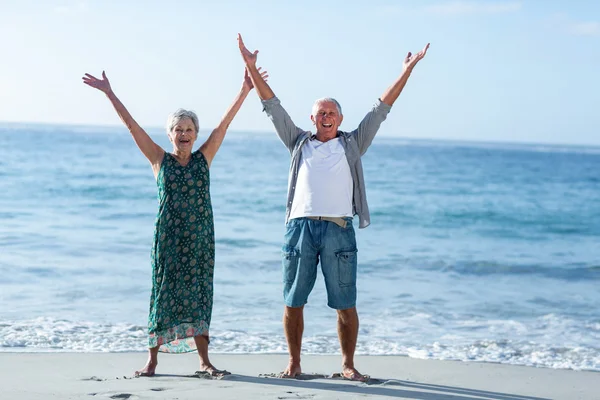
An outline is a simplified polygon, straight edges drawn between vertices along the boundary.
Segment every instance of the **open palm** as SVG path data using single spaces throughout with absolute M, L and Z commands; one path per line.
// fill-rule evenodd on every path
M 102 73 L 102 79 L 99 79 L 90 74 L 86 73 L 84 77 L 82 78 L 84 83 L 103 92 L 107 94 L 112 91 L 110 83 L 104 71 Z
M 248 50 L 245 45 L 241 36 L 242 35 L 238 33 L 238 43 L 240 51 L 245 63 L 251 65 L 255 65 L 256 63 L 258 51 L 259 50 L 255 50 L 253 53 Z
M 428 49 L 430 44 L 428 43 L 421 51 L 415 54 L 408 52 L 403 64 L 404 70 L 412 70 L 417 63 L 422 59 L 424 58 Z
M 245 69 L 244 80 L 244 86 L 245 86 L 250 90 L 254 88 L 254 86 L 250 76 L 247 69 Z M 267 81 L 268 79 L 268 72 L 266 71 L 261 71 L 262 67 L 259 67 L 258 70 L 263 80 Z

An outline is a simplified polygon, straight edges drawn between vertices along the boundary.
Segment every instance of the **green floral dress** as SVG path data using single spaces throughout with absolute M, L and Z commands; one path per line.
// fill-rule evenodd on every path
M 148 324 L 149 334 L 149 347 L 160 346 L 160 351 L 176 353 L 194 351 L 196 347 L 193 338 L 198 335 L 208 336 L 212 310 L 214 258 L 215 253 L 213 216 L 210 195 L 210 178 L 208 165 L 204 155 L 199 151 L 195 151 L 186 167 L 182 166 L 172 154 L 165 153 L 157 178 L 159 208 L 155 224 L 154 241 L 152 249 L 152 289 Z

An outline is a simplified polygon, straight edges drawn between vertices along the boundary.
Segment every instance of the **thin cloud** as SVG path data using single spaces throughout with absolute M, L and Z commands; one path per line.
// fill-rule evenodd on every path
M 65 5 L 61 5 L 54 8 L 54 13 L 61 15 L 68 16 L 72 16 L 84 13 L 87 11 L 88 7 L 87 3 L 84 1 L 80 1 Z
M 600 36 L 600 22 L 583 22 L 571 23 L 568 30 L 571 34 L 581 36 Z
M 513 13 L 521 10 L 523 4 L 519 1 L 486 1 L 464 0 L 455 0 L 435 3 L 427 6 L 410 6 L 397 4 L 378 7 L 376 11 L 380 16 L 417 15 L 424 14 L 448 16 L 488 15 Z
M 521 2 L 500 2 L 468 1 L 448 1 L 450 2 L 439 3 L 425 7 L 423 10 L 429 13 L 447 15 L 463 15 L 486 14 L 499 14 L 516 12 L 521 10 L 522 6 Z
M 558 13 L 547 17 L 546 22 L 549 26 L 549 27 L 564 34 L 577 36 L 600 37 L 600 22 L 596 21 L 579 21 L 575 20 L 565 13 Z

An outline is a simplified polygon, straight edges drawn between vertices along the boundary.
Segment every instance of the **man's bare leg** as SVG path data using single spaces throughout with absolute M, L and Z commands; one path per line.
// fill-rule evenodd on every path
M 288 350 L 290 357 L 288 366 L 281 376 L 284 377 L 294 378 L 301 373 L 300 357 L 304 324 L 303 323 L 303 306 L 295 308 L 285 306 L 284 311 L 283 320 L 284 330 L 288 346 Z
M 354 356 L 357 340 L 359 325 L 358 315 L 355 307 L 343 310 L 337 310 L 338 318 L 337 324 L 339 341 L 341 346 L 342 356 L 342 375 L 347 379 L 363 382 L 369 380 L 368 376 L 360 374 L 354 367 Z
M 229 371 L 223 370 L 218 370 L 210 361 L 208 355 L 208 338 L 202 335 L 194 336 L 194 339 L 197 349 L 200 360 L 200 371 L 206 372 L 213 376 L 218 377 L 231 374 Z
M 159 346 L 153 348 L 149 348 L 149 357 L 147 362 L 145 366 L 141 370 L 135 371 L 135 376 L 139 377 L 141 376 L 150 377 L 155 375 L 155 370 L 158 363 L 157 358 L 158 354 Z

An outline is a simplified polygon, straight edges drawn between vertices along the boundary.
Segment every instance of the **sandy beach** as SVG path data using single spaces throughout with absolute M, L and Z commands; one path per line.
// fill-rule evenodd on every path
M 339 371 L 340 358 L 336 356 L 304 356 L 303 361 L 304 376 L 296 380 L 271 377 L 283 368 L 288 358 L 284 355 L 213 355 L 212 360 L 217 367 L 229 370 L 233 374 L 222 379 L 209 379 L 196 377 L 197 358 L 194 354 L 178 355 L 160 355 L 157 376 L 150 378 L 133 378 L 133 371 L 145 362 L 145 353 L 0 353 L 0 399 L 194 399 L 340 399 L 389 398 L 423 400 L 456 400 L 479 399 L 509 400 L 574 399 L 600 399 L 600 373 L 592 372 L 526 367 L 486 363 L 422 360 L 396 356 L 357 356 L 357 367 L 372 378 L 367 384 L 346 381 L 331 376 Z

